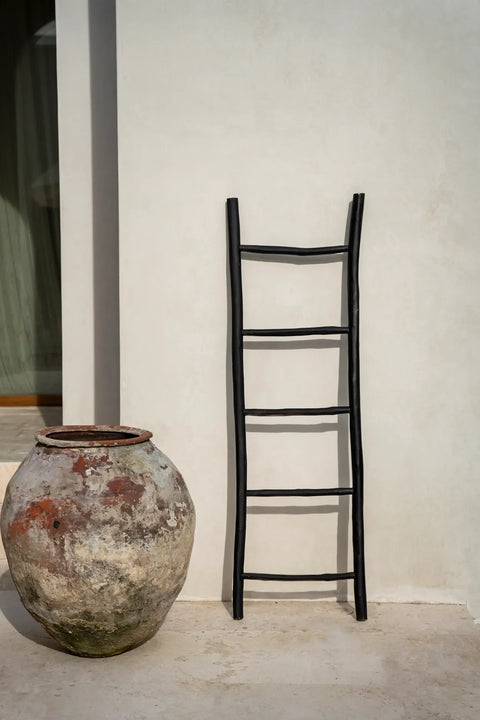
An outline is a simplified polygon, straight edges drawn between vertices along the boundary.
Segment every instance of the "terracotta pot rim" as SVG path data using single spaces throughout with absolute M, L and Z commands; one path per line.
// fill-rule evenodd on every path
M 73 448 L 78 447 L 106 447 L 130 445 L 146 442 L 152 437 L 152 433 L 146 430 L 127 426 L 113 425 L 63 425 L 47 427 L 36 432 L 35 437 L 36 441 L 42 445 L 57 447 Z

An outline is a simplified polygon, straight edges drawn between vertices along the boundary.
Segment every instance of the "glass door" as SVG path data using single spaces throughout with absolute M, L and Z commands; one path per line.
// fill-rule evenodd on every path
M 0 32 L 3 51 L 0 66 L 0 145 L 1 153 L 0 176 L 0 405 L 61 405 L 61 298 L 57 106 L 55 8 L 55 0 L 3 0 L 0 6 Z

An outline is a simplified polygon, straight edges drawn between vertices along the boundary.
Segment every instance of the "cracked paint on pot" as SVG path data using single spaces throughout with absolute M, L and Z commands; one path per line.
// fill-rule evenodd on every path
M 157 631 L 184 583 L 192 548 L 195 522 L 194 506 L 182 477 L 174 465 L 150 440 L 151 434 L 143 430 L 114 426 L 63 426 L 43 430 L 36 434 L 37 443 L 12 478 L 7 489 L 1 517 L 1 531 L 12 576 L 25 607 L 62 645 L 75 654 L 98 657 L 117 654 L 142 644 Z

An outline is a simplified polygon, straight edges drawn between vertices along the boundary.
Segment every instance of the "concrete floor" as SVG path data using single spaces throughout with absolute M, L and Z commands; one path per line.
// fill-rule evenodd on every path
M 355 622 L 350 606 L 326 602 L 248 602 L 244 621 L 232 621 L 227 607 L 220 603 L 176 603 L 157 635 L 143 646 L 115 658 L 90 660 L 65 654 L 22 607 L 15 590 L 0 591 L 0 720 L 98 720 L 240 719 L 253 717 L 269 720 L 477 720 L 480 716 L 480 631 L 463 606 L 374 604 L 369 607 L 370 617 L 366 623 Z
M 38 430 L 48 426 L 61 424 L 62 408 L 58 407 L 7 407 L 0 409 L 0 463 L 5 462 L 21 462 L 35 443 L 34 434 Z
M 0 503 L 2 502 L 7 484 L 21 462 L 32 448 L 35 443 L 34 435 L 36 431 L 45 427 L 61 424 L 62 416 L 62 407 L 5 407 L 0 407 Z
M 157 635 L 143 646 L 115 658 L 91 660 L 65 654 L 24 609 L 14 588 L 0 547 L 0 720 L 189 720 L 242 720 L 249 717 L 277 720 L 480 720 L 480 630 L 463 606 L 371 604 L 367 623 L 356 623 L 350 606 L 326 602 L 248 602 L 244 621 L 233 621 L 226 606 L 220 603 L 176 603 Z M 32 446 L 34 430 L 60 422 L 59 409 L 0 409 L 0 502 L 9 477 Z

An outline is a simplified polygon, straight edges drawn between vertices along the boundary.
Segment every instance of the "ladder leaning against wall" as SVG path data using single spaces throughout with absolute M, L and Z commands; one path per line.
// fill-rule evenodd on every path
M 363 490 L 363 457 L 361 431 L 359 361 L 359 296 L 358 267 L 364 200 L 364 194 L 355 194 L 352 200 L 347 244 L 310 248 L 281 246 L 241 244 L 238 198 L 228 198 L 227 203 L 232 319 L 232 366 L 236 456 L 236 510 L 233 585 L 233 617 L 240 620 L 243 616 L 244 580 L 285 581 L 335 581 L 353 579 L 356 620 L 367 620 L 367 612 L 364 551 Z M 252 497 L 292 497 L 341 496 L 352 495 L 352 516 L 353 572 L 310 574 L 247 573 L 244 568 L 247 512 L 247 498 Z M 348 324 L 344 326 L 331 326 L 266 329 L 244 329 L 243 323 L 242 255 L 253 254 L 311 257 L 346 254 L 348 266 Z M 323 416 L 349 414 L 350 445 L 352 476 L 352 487 L 292 489 L 248 489 L 247 482 L 246 416 Z M 313 408 L 245 408 L 243 346 L 244 337 L 274 337 L 348 335 L 348 377 L 349 405 Z

